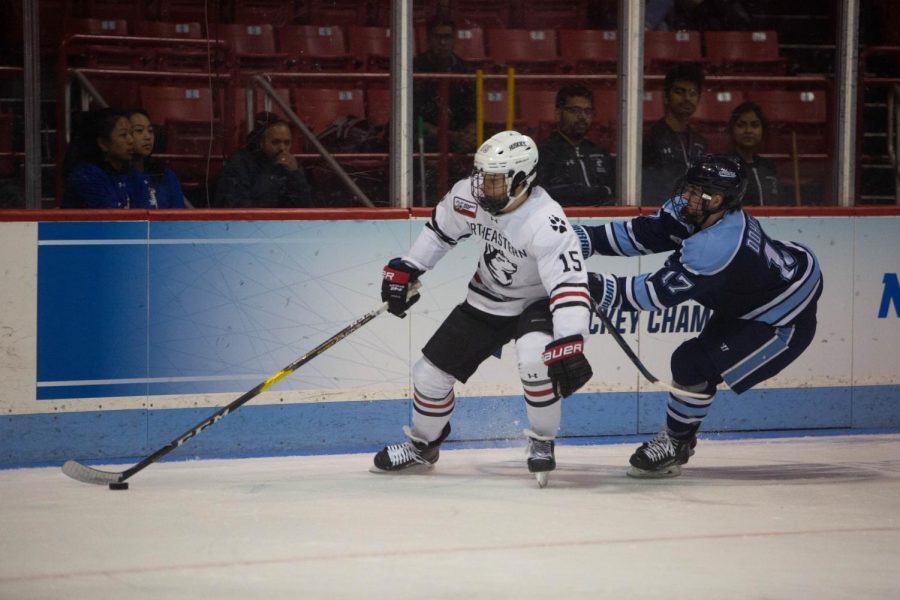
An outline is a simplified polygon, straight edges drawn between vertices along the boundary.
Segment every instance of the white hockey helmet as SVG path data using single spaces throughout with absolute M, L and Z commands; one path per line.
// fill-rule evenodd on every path
M 474 168 L 471 180 L 471 193 L 482 208 L 493 215 L 499 214 L 511 204 L 530 191 L 537 175 L 538 153 L 537 147 L 533 139 L 516 131 L 503 131 L 486 140 L 476 152 L 474 160 Z M 487 196 L 484 192 L 484 176 L 497 174 L 505 176 L 505 193 L 499 197 Z M 523 191 L 513 197 L 515 190 L 524 182 Z

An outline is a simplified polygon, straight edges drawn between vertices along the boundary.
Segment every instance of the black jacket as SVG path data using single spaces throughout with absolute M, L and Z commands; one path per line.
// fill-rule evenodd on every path
M 706 153 L 707 145 L 705 138 L 690 127 L 685 133 L 680 134 L 671 129 L 665 121 L 662 119 L 653 124 L 643 143 L 642 204 L 658 205 L 663 203 L 672 196 L 675 186 L 691 164 Z
M 748 187 L 742 203 L 746 206 L 759 206 L 788 205 L 792 204 L 789 198 L 782 197 L 776 169 L 775 162 L 755 154 L 752 164 L 737 156 L 747 172 L 748 182 Z
M 302 168 L 292 171 L 273 163 L 260 151 L 242 149 L 235 153 L 225 165 L 219 177 L 215 194 L 216 206 L 226 208 L 307 208 L 314 207 L 313 195 Z
M 557 202 L 564 206 L 588 206 L 613 204 L 613 190 L 615 186 L 615 167 L 612 159 L 605 149 L 586 139 L 575 145 L 556 130 L 539 148 L 538 176 L 537 181 Z

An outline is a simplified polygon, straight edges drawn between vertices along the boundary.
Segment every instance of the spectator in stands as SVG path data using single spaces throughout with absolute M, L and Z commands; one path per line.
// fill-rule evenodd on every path
M 234 154 L 225 165 L 219 177 L 215 196 L 216 206 L 228 208 L 308 208 L 314 206 L 313 194 L 303 170 L 291 152 L 292 134 L 288 123 L 274 113 L 262 112 L 254 117 L 254 128 L 248 136 L 246 146 Z
M 651 126 L 649 133 L 644 138 L 643 149 L 642 197 L 648 202 L 661 203 L 671 197 L 674 187 L 688 167 L 707 151 L 707 143 L 704 137 L 694 130 L 689 123 L 698 106 L 704 78 L 702 70 L 697 64 L 678 64 L 667 72 L 664 82 L 664 117 Z
M 457 33 L 455 22 L 444 16 L 436 16 L 427 25 L 427 49 L 415 57 L 412 70 L 417 73 L 470 73 L 470 68 L 453 50 Z M 472 85 L 453 81 L 449 86 L 448 109 L 449 123 L 448 130 L 450 151 L 467 153 L 474 152 L 476 143 L 475 120 L 475 99 Z M 429 147 L 433 150 L 436 146 L 439 118 L 441 109 L 439 85 L 436 81 L 417 80 L 414 85 L 414 116 L 423 118 Z
M 538 182 L 560 205 L 567 206 L 612 204 L 614 181 L 614 168 L 612 159 L 606 150 L 585 137 L 591 126 L 594 112 L 593 93 L 582 85 L 566 85 L 558 91 L 555 102 L 557 122 L 557 128 L 539 148 Z
M 65 190 L 61 205 L 65 208 L 147 208 L 145 189 L 140 183 L 141 179 L 130 164 L 135 150 L 131 123 L 124 111 L 110 108 L 104 108 L 84 114 L 75 132 L 64 169 L 66 176 Z
M 148 113 L 142 109 L 133 109 L 127 112 L 132 128 L 132 136 L 134 140 L 134 150 L 131 163 L 140 184 L 146 192 L 146 204 L 152 208 L 185 208 L 185 201 L 179 180 L 175 173 L 162 162 L 152 158 L 155 142 L 155 132 Z
M 743 201 L 743 205 L 770 205 L 789 204 L 781 195 L 775 163 L 759 155 L 768 123 L 761 109 L 755 102 L 747 101 L 736 107 L 729 120 L 728 131 L 732 141 L 733 153 L 743 165 L 747 173 L 748 187 Z

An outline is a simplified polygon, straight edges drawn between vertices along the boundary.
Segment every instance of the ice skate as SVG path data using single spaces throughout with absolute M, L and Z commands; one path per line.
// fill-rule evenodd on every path
M 548 481 L 549 472 L 555 469 L 556 465 L 554 452 L 555 448 L 555 444 L 554 440 L 540 436 L 529 430 L 525 431 L 528 440 L 527 453 L 527 463 L 529 471 L 535 474 L 539 487 L 542 488 L 546 486 Z
M 681 465 L 686 464 L 693 454 L 697 441 L 695 435 L 687 440 L 680 440 L 670 437 L 667 431 L 663 429 L 656 437 L 640 446 L 629 459 L 631 466 L 627 472 L 628 476 L 639 478 L 667 478 L 679 476 L 681 472 Z
M 450 432 L 449 422 L 444 428 L 439 438 L 432 442 L 428 442 L 415 436 L 409 426 L 404 426 L 403 430 L 408 439 L 400 444 L 396 444 L 385 447 L 374 456 L 374 464 L 370 471 L 374 473 L 409 472 L 421 472 L 432 468 L 439 458 L 439 449 L 441 444 Z

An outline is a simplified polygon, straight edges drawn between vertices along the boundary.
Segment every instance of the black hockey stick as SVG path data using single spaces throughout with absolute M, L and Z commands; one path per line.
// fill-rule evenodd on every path
M 709 395 L 692 392 L 670 385 L 661 381 L 652 374 L 644 365 L 612 323 L 604 311 L 594 304 L 594 311 L 600 319 L 613 338 L 628 357 L 644 377 L 653 385 L 678 395 L 701 399 L 710 399 Z
M 279 371 L 190 429 L 133 466 L 121 472 L 110 472 L 92 468 L 74 460 L 67 461 L 62 468 L 63 473 L 76 480 L 86 483 L 101 485 L 123 482 L 170 452 L 229 414 L 279 381 L 283 379 L 351 334 L 387 310 L 389 304 L 385 303 L 376 309 L 364 315 L 318 346 Z M 413 295 L 420 286 L 417 281 L 408 294 Z

